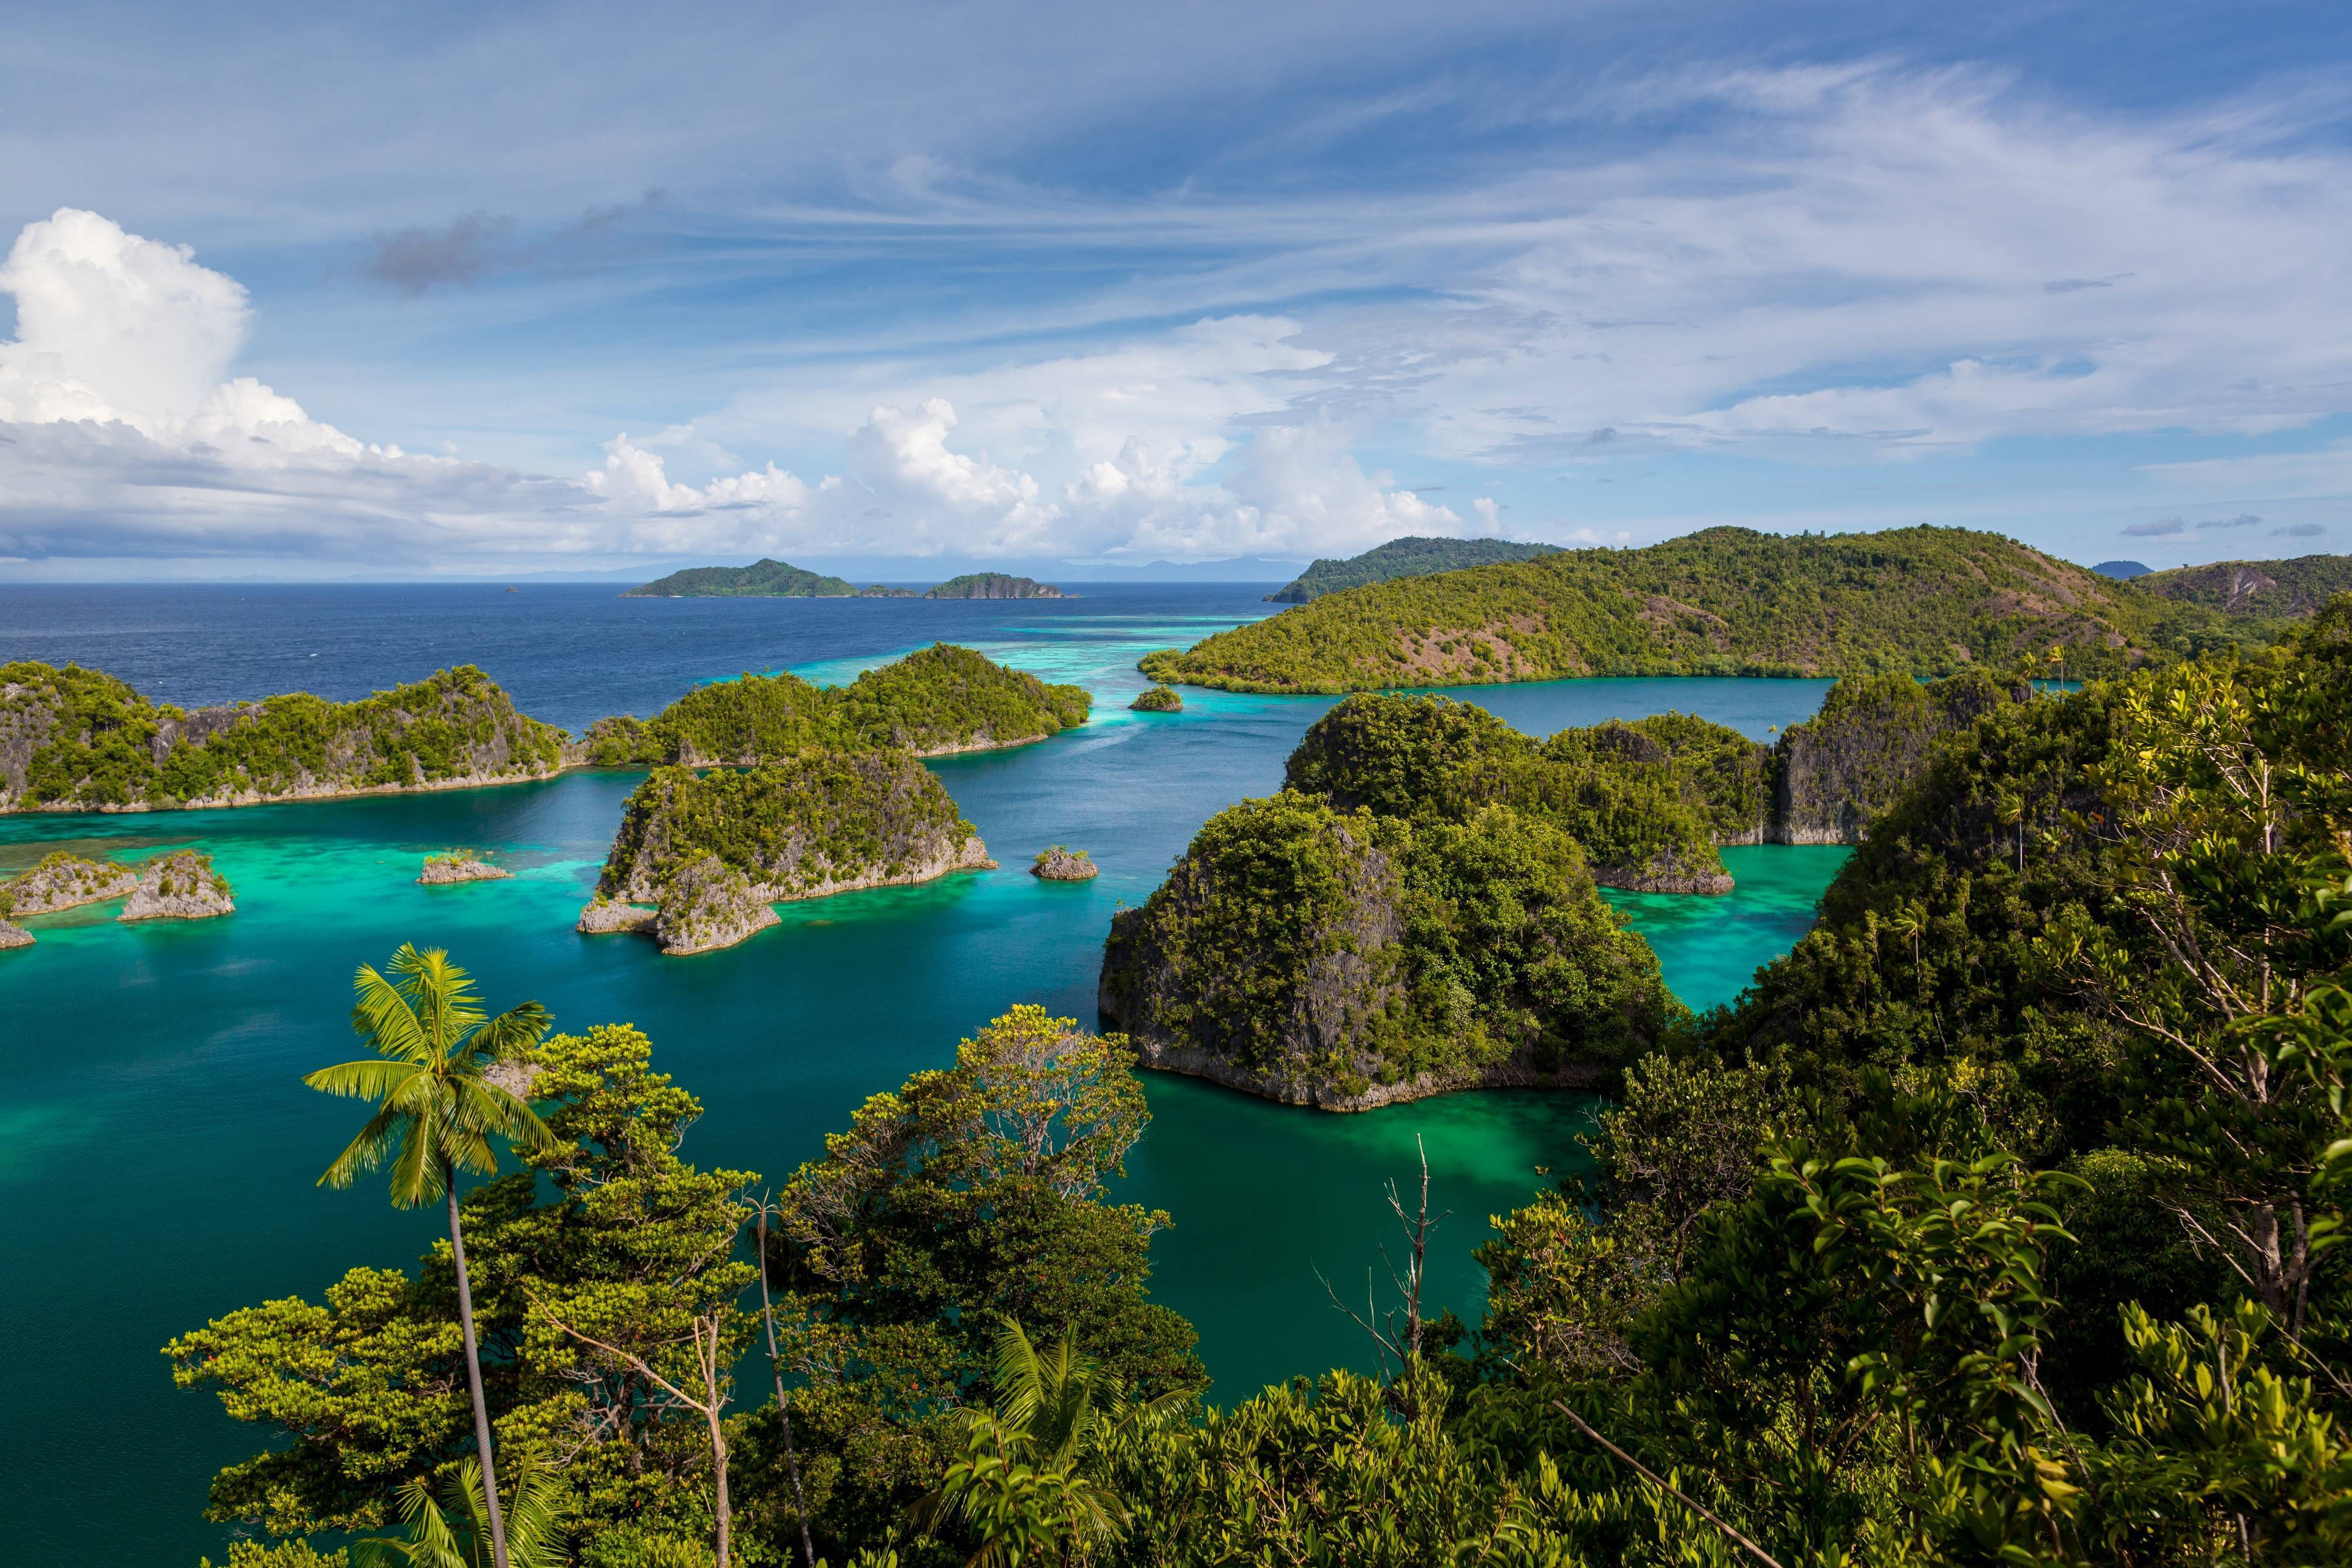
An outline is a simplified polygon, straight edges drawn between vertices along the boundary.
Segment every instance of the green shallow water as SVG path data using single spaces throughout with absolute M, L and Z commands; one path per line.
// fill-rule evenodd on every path
M 353 1125 L 350 1107 L 305 1091 L 300 1073 L 347 1055 L 350 972 L 408 939 L 445 946 L 484 977 L 494 1003 L 540 997 L 566 1028 L 625 1019 L 654 1036 L 660 1063 L 707 1103 L 688 1155 L 782 1178 L 866 1096 L 950 1058 L 957 1040 L 1014 1001 L 1034 1001 L 1090 1023 L 1101 938 L 1113 908 L 1146 897 L 1202 820 L 1228 802 L 1277 787 L 1283 758 L 1325 703 L 1191 692 L 1181 716 L 1106 714 L 1083 730 L 1022 751 L 943 759 L 936 768 L 1007 869 L 785 907 L 782 925 L 729 951 L 681 961 L 631 937 L 583 938 L 571 930 L 635 776 L 594 773 L 514 788 L 200 813 L 0 820 L 0 872 L 61 846 L 131 858 L 184 843 L 207 851 L 236 885 L 240 911 L 224 921 L 122 927 L 109 906 L 30 920 L 38 946 L 0 956 L 0 1249 L 10 1261 L 0 1332 L 18 1352 L 20 1419 L 0 1427 L 0 1516 L 10 1520 L 9 1560 L 191 1563 L 226 1534 L 198 1518 L 211 1471 L 254 1446 L 209 1397 L 174 1392 L 156 1348 L 173 1333 L 270 1295 L 310 1295 L 354 1263 L 408 1265 L 432 1237 L 430 1218 L 390 1211 L 376 1190 L 332 1195 L 311 1184 Z M 1155 1117 L 1121 1195 L 1170 1212 L 1174 1228 L 1155 1243 L 1156 1294 L 1195 1322 L 1222 1399 L 1293 1373 L 1369 1361 L 1367 1342 L 1329 1307 L 1315 1270 L 1356 1291 L 1392 1231 L 1381 1185 L 1412 1179 L 1416 1134 L 1429 1151 L 1435 1207 L 1450 1212 L 1432 1262 L 1432 1298 L 1475 1319 L 1485 1281 L 1468 1256 L 1493 1215 L 1526 1200 L 1541 1167 L 1568 1168 L 1591 1105 L 1575 1095 L 1470 1093 L 1346 1118 L 1279 1107 L 1199 1082 L 1153 1075 L 1147 1085 Z M 1721 900 L 1614 899 L 1658 946 L 1671 983 L 1696 1006 L 1722 999 L 1800 933 L 1837 851 L 1728 851 L 1739 891 Z M 1673 706 L 1708 712 L 1756 732 L 1811 713 L 1820 682 L 1568 682 L 1468 693 L 1532 731 Z M 428 890 L 413 883 L 422 854 L 457 843 L 502 850 L 515 880 Z M 1042 673 L 1135 685 L 1129 637 L 1109 653 L 1076 636 L 1019 658 Z M 1105 874 L 1086 885 L 1043 884 L 1017 869 L 1055 841 L 1091 849 Z

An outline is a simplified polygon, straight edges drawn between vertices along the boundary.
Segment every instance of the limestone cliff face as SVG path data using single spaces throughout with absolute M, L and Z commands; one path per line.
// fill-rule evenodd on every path
M 213 870 L 210 857 L 184 849 L 147 862 L 119 920 L 130 922 L 161 919 L 205 919 L 235 913 L 231 888 L 226 878 Z
M 648 904 L 663 912 L 653 927 L 672 951 L 702 951 L 744 938 L 764 925 L 748 907 L 877 886 L 924 882 L 959 870 L 992 868 L 984 842 L 958 811 L 937 778 L 908 752 L 824 754 L 769 767 L 698 774 L 685 768 L 659 768 L 632 794 L 599 883 L 597 898 L 604 908 Z M 583 915 L 581 929 L 590 930 L 593 904 Z
M 659 915 L 658 909 L 614 902 L 600 896 L 583 907 L 575 927 L 579 932 L 588 935 L 601 935 L 653 930 Z
M 1672 852 L 1664 852 L 1637 865 L 1593 868 L 1595 880 L 1601 885 L 1624 891 L 1710 896 L 1727 894 L 1734 889 L 1734 879 L 1717 864 L 1699 864 Z
M 96 862 L 61 851 L 46 857 L 32 871 L 0 888 L 0 906 L 16 917 L 44 914 L 131 894 L 140 883 L 139 869 L 111 862 Z
M 1832 691 L 1817 718 L 1785 731 L 1776 749 L 1773 822 L 1769 841 L 1791 844 L 1853 844 L 1925 767 L 1934 743 L 2008 701 L 2028 695 L 1971 672 L 1923 685 L 1902 674 L 1842 682 Z
M 0 919 L 0 950 L 34 945 L 35 939 L 29 932 L 7 920 Z
M 1126 1030 L 1142 1065 L 1208 1078 L 1276 1101 L 1334 1110 L 1355 1110 L 1436 1091 L 1417 1085 L 1372 1083 L 1380 1063 L 1362 1035 L 1403 1001 L 1396 946 L 1402 931 L 1401 867 L 1363 829 L 1344 823 L 1329 835 L 1337 882 L 1303 920 L 1292 941 L 1236 960 L 1230 950 L 1195 947 L 1182 936 L 1216 918 L 1234 890 L 1219 885 L 1233 871 L 1197 855 L 1180 862 L 1150 905 L 1115 914 L 1099 983 L 1099 1010 Z
M 1074 852 L 1056 845 L 1038 856 L 1032 867 L 1032 874 L 1043 880 L 1077 882 L 1091 880 L 1098 874 L 1099 869 L 1086 852 Z

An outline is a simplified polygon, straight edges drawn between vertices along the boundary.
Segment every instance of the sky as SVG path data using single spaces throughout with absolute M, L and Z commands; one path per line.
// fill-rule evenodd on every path
M 972 563 L 1129 564 L 1349 555 L 1404 533 L 1634 547 L 1714 525 L 1841 532 L 1928 523 L 1998 530 L 2070 559 L 2174 564 L 2352 549 L 2352 6 L 2267 0 L 1683 3 L 892 3 L 738 6 L 110 5 L 87 1 L 16 16 L 0 55 L 0 580 L 471 577 L 782 559 L 910 579 Z

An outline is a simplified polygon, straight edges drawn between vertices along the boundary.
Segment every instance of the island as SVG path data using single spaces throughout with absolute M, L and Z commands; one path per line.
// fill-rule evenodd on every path
M 0 912 L 0 950 L 34 945 L 36 940 L 32 934 L 8 918 L 5 912 Z
M 47 854 L 33 869 L 0 887 L 1 912 L 16 918 L 49 913 L 131 895 L 140 883 L 139 868 L 112 862 L 96 861 L 62 850 Z
M 1094 863 L 1087 851 L 1072 852 L 1060 845 L 1055 845 L 1034 857 L 1031 874 L 1042 880 L 1066 882 L 1082 882 L 1091 880 L 1099 874 L 1099 868 Z
M 2001 536 L 1954 528 L 1914 528 L 1856 536 L 1774 535 L 1718 527 L 1643 549 L 1581 549 L 1343 590 L 1180 650 L 1150 653 L 1139 665 L 1153 680 L 1271 694 L 1313 694 L 1606 675 L 1937 675 L 1979 664 L 2003 668 L 2056 647 L 2068 677 L 2113 674 L 2164 655 L 2205 631 L 2229 635 L 2218 612 L 2167 600 L 2060 560 Z
M 21 662 L 0 666 L 0 811 L 130 811 L 223 806 L 523 781 L 552 776 L 562 765 L 564 733 L 518 713 L 506 694 L 479 669 L 464 664 L 358 701 L 337 702 L 301 693 L 190 711 L 152 702 L 117 678 L 91 669 Z
M 877 583 L 857 591 L 859 598 L 915 598 L 919 596 L 913 589 Z
M 1226 810 L 1204 825 L 1162 886 L 1142 905 L 1115 914 L 1099 980 L 1098 1007 L 1128 1033 L 1141 1065 L 1195 1075 L 1288 1103 L 1350 1112 L 1474 1086 L 1595 1086 L 1687 1016 L 1663 984 L 1654 954 L 1601 903 L 1577 843 L 1559 829 L 1498 803 L 1461 822 L 1344 810 L 1320 798 L 1289 790 Z
M 1171 686 L 1155 684 L 1138 695 L 1129 706 L 1132 711 L 1170 713 L 1181 711 L 1183 705 L 1182 696 Z
M 860 591 L 844 579 L 817 573 L 769 559 L 762 559 L 748 566 L 688 568 L 625 591 L 623 597 L 671 598 L 699 597 L 851 597 Z
M 582 930 L 650 929 L 668 954 L 697 953 L 731 945 L 776 921 L 770 904 L 870 887 L 928 881 L 960 870 L 993 868 L 985 845 L 934 774 L 908 750 L 821 751 L 785 761 L 699 773 L 687 767 L 659 767 L 630 795 L 591 904 L 581 916 Z M 633 904 L 656 911 L 650 920 L 623 911 Z
M 426 856 L 417 883 L 427 885 L 445 885 L 491 880 L 510 879 L 513 873 L 483 859 L 480 852 L 470 849 L 457 849 Z
M 209 855 L 182 849 L 151 860 L 142 867 L 138 884 L 117 920 L 128 923 L 159 920 L 195 920 L 223 916 L 235 913 L 232 890 L 226 879 L 214 870 Z
M 1047 684 L 961 646 L 940 643 L 861 674 L 847 687 L 819 687 L 790 674 L 752 674 L 698 686 L 648 721 L 626 715 L 598 720 L 567 755 L 575 763 L 601 767 L 751 766 L 831 751 L 884 748 L 935 756 L 1031 744 L 1087 722 L 1093 699 L 1081 686 Z
M 1353 695 L 1312 725 L 1286 765 L 1285 788 L 1325 799 L 1339 809 L 1461 822 L 1497 801 L 1556 826 L 1579 842 L 1600 885 L 1633 892 L 1719 894 L 1733 888 L 1717 850 L 1761 843 L 1854 844 L 1927 765 L 1934 743 L 2003 704 L 2028 698 L 2032 688 L 1970 671 L 1930 684 L 1895 674 L 1838 682 L 1812 721 L 1789 728 L 1770 747 L 1697 716 L 1673 712 L 1560 731 L 1540 744 L 1480 707 L 1440 695 Z
M 937 600 L 997 600 L 1058 599 L 1066 597 L 1058 587 L 1039 583 L 1029 578 L 995 572 L 981 572 L 954 577 L 927 591 L 921 597 Z
M 1559 547 L 1492 539 L 1465 539 L 1410 536 L 1393 539 L 1349 559 L 1317 559 L 1297 580 L 1265 599 L 1270 602 L 1302 603 L 1347 588 L 1485 565 L 1528 560 L 1557 550 Z

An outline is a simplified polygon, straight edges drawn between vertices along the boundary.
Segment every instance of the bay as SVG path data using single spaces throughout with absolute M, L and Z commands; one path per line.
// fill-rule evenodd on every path
M 1038 746 L 933 764 L 1005 869 L 783 907 L 782 925 L 732 950 L 671 960 L 638 938 L 583 938 L 571 930 L 635 775 L 583 772 L 533 785 L 207 812 L 0 819 L 0 870 L 13 873 L 56 846 L 131 856 L 185 842 L 212 852 L 238 892 L 235 917 L 188 925 L 119 926 L 110 905 L 34 919 L 38 946 L 0 956 L 0 1331 L 18 1351 L 21 1419 L 0 1428 L 0 1511 L 25 1561 L 192 1562 L 226 1536 L 199 1517 L 211 1472 L 257 1446 L 208 1396 L 174 1391 L 156 1349 L 173 1333 L 273 1295 L 318 1296 L 348 1266 L 409 1266 L 435 1232 L 429 1217 L 392 1212 L 375 1187 L 336 1195 L 312 1185 L 352 1127 L 351 1107 L 304 1090 L 301 1073 L 349 1055 L 349 976 L 406 940 L 448 946 L 499 1005 L 537 996 L 566 1028 L 626 1019 L 654 1037 L 657 1063 L 706 1102 L 688 1157 L 784 1177 L 866 1096 L 951 1059 L 957 1040 L 1016 1001 L 1092 1023 L 1100 944 L 1113 909 L 1143 900 L 1209 814 L 1279 786 L 1284 758 L 1329 702 L 1189 691 L 1181 715 L 1132 715 L 1136 656 L 1265 613 L 1260 586 L 1076 586 L 1082 598 L 1045 601 L 622 601 L 608 588 L 341 587 L 0 589 L 0 659 L 79 660 L 184 706 L 299 688 L 347 698 L 461 661 L 482 664 L 530 714 L 575 728 L 616 709 L 649 714 L 698 681 L 782 667 L 830 681 L 940 638 L 1096 692 L 1094 720 Z M 1344 1118 L 1276 1106 L 1192 1081 L 1147 1075 L 1154 1119 L 1119 1196 L 1167 1211 L 1173 1227 L 1155 1241 L 1155 1295 L 1194 1321 L 1222 1400 L 1292 1374 L 1371 1362 L 1369 1341 L 1331 1309 L 1317 1272 L 1356 1292 L 1393 1230 L 1381 1184 L 1413 1181 L 1420 1139 L 1445 1220 L 1432 1260 L 1432 1298 L 1475 1321 L 1485 1281 L 1469 1253 L 1496 1215 L 1577 1161 L 1591 1103 L 1577 1095 L 1468 1093 Z M 1843 851 L 1772 848 L 1726 852 L 1739 890 L 1717 900 L 1611 896 L 1659 947 L 1670 984 L 1696 1007 L 1725 999 L 1801 932 Z M 1531 733 L 1677 707 L 1762 735 L 1811 714 L 1826 682 L 1656 680 L 1566 682 L 1458 691 Z M 413 882 L 424 853 L 459 844 L 499 851 L 515 880 L 428 890 Z M 1104 874 L 1087 884 L 1043 884 L 1024 873 L 1030 855 L 1055 841 L 1092 852 Z

